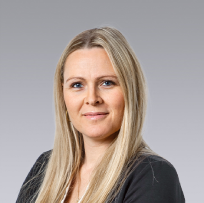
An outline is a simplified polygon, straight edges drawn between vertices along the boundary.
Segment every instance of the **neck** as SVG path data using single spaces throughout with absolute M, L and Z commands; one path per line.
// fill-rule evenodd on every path
M 103 140 L 96 140 L 94 139 L 86 137 L 88 136 L 83 136 L 84 141 L 85 157 L 83 166 L 87 168 L 88 169 L 92 169 L 96 167 L 96 166 L 101 160 L 107 149 L 111 144 L 117 135 L 117 133 L 114 133 L 114 134 Z

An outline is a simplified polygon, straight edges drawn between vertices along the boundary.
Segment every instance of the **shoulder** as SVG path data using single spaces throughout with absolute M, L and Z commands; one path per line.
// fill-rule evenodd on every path
M 38 175 L 43 172 L 49 160 L 50 156 L 52 152 L 52 150 L 48 150 L 50 151 L 47 151 L 41 154 L 37 159 L 30 171 L 27 177 L 27 178 L 32 177 L 32 178 L 36 175 Z
M 43 153 L 39 156 L 34 164 L 30 170 L 26 178 L 23 183 L 18 196 L 16 203 L 30 202 L 30 201 L 34 196 L 35 194 L 36 196 L 42 182 L 42 180 L 44 176 L 44 172 L 47 165 L 52 152 L 52 150 L 50 150 Z
M 48 150 L 50 151 L 43 152 L 37 159 L 34 165 L 42 165 L 43 163 L 47 163 L 48 162 L 52 152 L 52 150 Z
M 143 203 L 150 202 L 154 203 L 155 202 L 160 203 L 164 202 L 169 203 L 181 203 L 185 202 L 178 175 L 176 170 L 172 164 L 168 161 L 161 157 L 153 155 L 146 157 L 140 162 L 134 164 L 132 169 L 129 175 L 125 181 L 118 197 L 121 197 L 123 200 L 123 202 L 134 202 Z
M 178 181 L 178 175 L 176 170 L 172 164 L 170 162 L 163 158 L 158 156 L 153 155 L 148 157 L 147 157 L 140 163 L 139 163 L 138 167 L 135 168 L 132 173 L 131 176 L 135 178 L 142 177 L 140 176 L 145 175 L 145 177 L 150 184 L 151 182 L 151 185 L 157 184 L 157 183 L 165 181 L 169 182 Z

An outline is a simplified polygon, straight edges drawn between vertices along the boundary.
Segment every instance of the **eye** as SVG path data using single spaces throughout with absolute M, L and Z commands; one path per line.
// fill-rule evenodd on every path
M 105 84 L 105 86 L 109 86 L 114 85 L 116 84 L 114 82 L 110 80 L 105 80 L 107 81 L 103 81 L 103 84 Z
M 74 82 L 76 83 L 72 83 L 71 86 L 71 87 L 76 88 L 80 88 L 82 84 L 79 82 Z

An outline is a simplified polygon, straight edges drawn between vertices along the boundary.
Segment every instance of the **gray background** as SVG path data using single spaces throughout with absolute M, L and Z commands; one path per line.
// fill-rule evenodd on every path
M 203 146 L 203 119 L 204 111 L 203 107 L 204 101 L 203 89 L 204 85 L 203 79 L 204 67 L 204 1 L 168 1 L 148 0 L 122 1 L 118 0 L 112 1 L 53 1 L 49 0 L 39 1 L 13 1 L 5 0 L 0 2 L 0 118 L 0 154 L 1 158 L 0 173 L 0 202 L 15 202 L 21 185 L 34 162 L 41 153 L 52 148 L 54 137 L 53 77 L 58 60 L 65 47 L 74 36 L 82 31 L 95 27 L 107 25 L 112 26 L 120 30 L 128 40 L 135 52 L 144 70 L 147 79 L 149 90 L 149 104 L 144 136 L 146 140 L 153 150 L 170 161 L 176 167 L 187 202 L 192 203 L 204 203 L 203 190 L 204 177 Z

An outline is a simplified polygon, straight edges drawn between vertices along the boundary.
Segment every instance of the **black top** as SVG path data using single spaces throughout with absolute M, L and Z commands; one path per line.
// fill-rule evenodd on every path
M 176 170 L 169 162 L 162 158 L 158 156 L 149 156 L 144 159 L 130 174 L 127 178 L 119 192 L 113 202 L 114 203 L 185 203 L 185 199 L 183 193 Z M 41 184 L 42 180 L 41 176 L 44 168 L 47 164 L 51 153 L 51 150 L 42 154 L 37 160 L 34 165 L 31 169 L 24 182 L 17 199 L 16 203 L 30 203 L 32 199 L 35 200 L 36 196 L 34 198 L 34 195 L 39 188 Z

